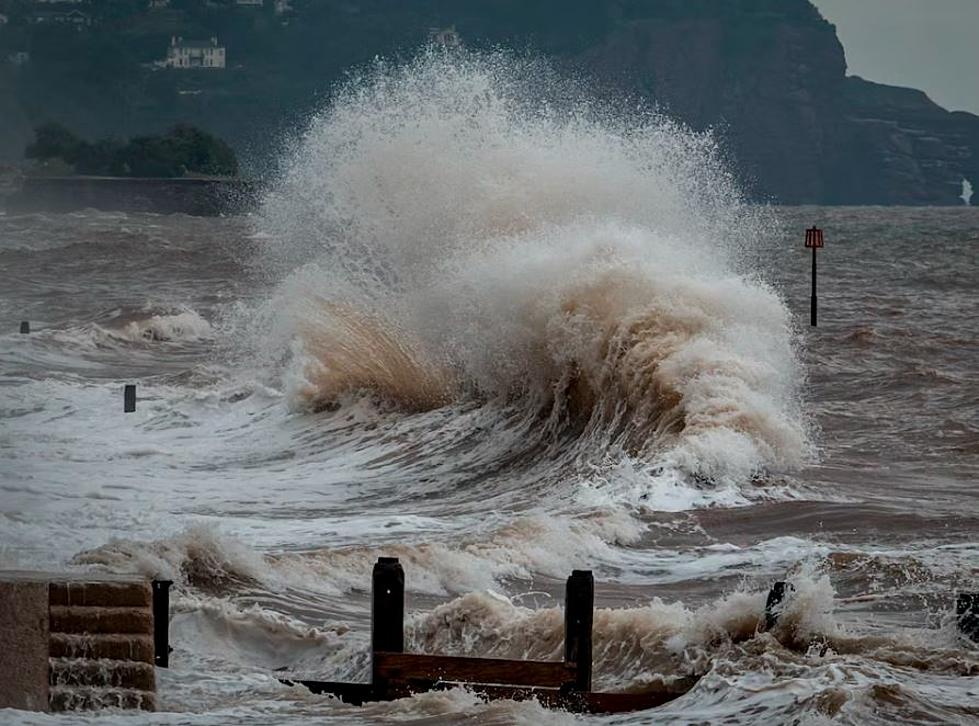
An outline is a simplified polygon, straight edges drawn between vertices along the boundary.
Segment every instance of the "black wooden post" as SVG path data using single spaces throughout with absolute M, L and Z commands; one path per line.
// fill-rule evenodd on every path
M 169 591 L 172 581 L 168 580 L 152 580 L 152 601 L 154 644 L 154 662 L 157 667 L 168 668 L 168 660 L 170 649 L 168 639 L 169 613 Z
M 28 334 L 31 332 L 30 325 L 29 321 L 21 321 L 19 332 L 22 334 Z
M 787 593 L 791 592 L 794 588 L 788 583 L 784 581 L 778 581 L 773 584 L 766 601 L 765 610 L 765 626 L 766 630 L 771 630 L 777 622 L 778 618 L 778 609 L 785 599 Z
M 136 388 L 135 384 L 126 384 L 124 388 L 124 412 L 128 413 L 136 411 Z
M 973 593 L 959 593 L 957 598 L 956 607 L 956 611 L 958 626 L 961 632 L 975 642 L 979 643 L 979 592 Z
M 373 654 L 377 652 L 394 652 L 399 653 L 404 651 L 404 572 L 397 558 L 387 557 L 380 557 L 374 565 L 372 576 L 371 643 L 372 657 L 372 682 L 377 685 L 381 679 L 377 675 Z
M 575 689 L 582 692 L 591 691 L 592 655 L 592 638 L 594 595 L 594 579 L 591 571 L 575 570 L 567 580 L 565 602 L 565 661 L 576 665 Z

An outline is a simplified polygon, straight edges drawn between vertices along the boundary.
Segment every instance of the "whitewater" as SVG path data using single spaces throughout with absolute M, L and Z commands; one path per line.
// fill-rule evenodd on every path
M 585 81 L 563 77 L 537 58 L 428 49 L 406 64 L 380 61 L 354 74 L 284 147 L 281 168 L 257 212 L 232 219 L 122 214 L 0 215 L 0 384 L 0 567 L 133 573 L 174 579 L 171 669 L 158 671 L 159 722 L 202 724 L 332 722 L 627 723 L 969 723 L 979 718 L 979 651 L 954 628 L 953 593 L 979 589 L 979 437 L 976 210 L 782 209 L 748 203 L 724 155 L 723 134 L 695 133 L 640 103 L 593 101 Z M 620 692 L 699 675 L 695 689 L 660 709 L 612 718 L 574 716 L 530 703 L 484 703 L 463 688 L 358 708 L 280 684 L 279 677 L 366 681 L 369 670 L 369 577 L 377 556 L 399 556 L 406 573 L 409 649 L 423 652 L 557 660 L 562 650 L 564 580 L 572 569 L 592 569 L 596 578 L 594 687 Z M 808 330 L 808 270 L 801 230 L 816 221 L 827 229 L 821 327 Z M 4 711 L 4 723 L 143 722 L 147 715 L 116 712 L 54 716 Z M 765 594 L 776 578 L 792 581 L 796 591 L 774 631 L 763 632 Z M 138 411 L 122 415 L 122 384 L 138 383 Z M 16 333 L 20 319 L 33 322 L 30 336 Z

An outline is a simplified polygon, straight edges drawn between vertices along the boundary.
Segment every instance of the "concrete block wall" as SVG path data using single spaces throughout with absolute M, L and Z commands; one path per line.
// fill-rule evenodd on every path
M 55 576 L 38 573 L 0 573 L 0 640 L 5 647 L 0 648 L 0 708 L 59 711 L 108 707 L 155 710 L 155 684 L 152 593 L 149 581 L 117 578 L 94 578 Z

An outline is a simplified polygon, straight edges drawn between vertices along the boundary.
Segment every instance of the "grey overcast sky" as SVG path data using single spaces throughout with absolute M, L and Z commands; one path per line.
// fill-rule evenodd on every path
M 935 101 L 950 110 L 963 110 L 979 113 L 979 0 L 812 0 L 824 16 L 835 25 L 846 52 L 849 74 L 883 83 L 920 88 Z

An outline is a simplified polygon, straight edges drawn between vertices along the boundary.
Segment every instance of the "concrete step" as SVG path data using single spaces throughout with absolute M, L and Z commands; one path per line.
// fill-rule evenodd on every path
M 79 634 L 141 634 L 153 636 L 153 616 L 150 608 L 122 607 L 95 607 L 49 606 L 49 632 L 54 633 Z
M 0 572 L 0 708 L 58 711 L 107 708 L 155 710 L 154 623 L 152 587 L 148 581 L 123 576 L 12 571 Z
M 154 664 L 154 642 L 152 636 L 133 634 L 79 634 L 51 633 L 49 655 L 53 658 L 79 658 L 127 660 Z
M 151 607 L 152 595 L 149 583 L 143 582 L 126 582 L 104 581 L 88 582 L 80 581 L 52 581 L 49 587 L 49 604 L 53 606 L 89 606 L 112 607 Z
M 49 707 L 51 711 L 61 711 L 96 710 L 105 708 L 138 709 L 149 711 L 154 711 L 156 706 L 155 695 L 151 692 L 135 690 L 108 688 L 51 687 L 50 692 Z
M 122 660 L 104 659 L 92 660 L 88 659 L 50 658 L 49 663 L 49 685 L 62 687 L 67 686 L 88 686 L 106 688 L 120 688 L 129 690 L 150 691 L 155 690 L 155 671 L 151 664 Z

